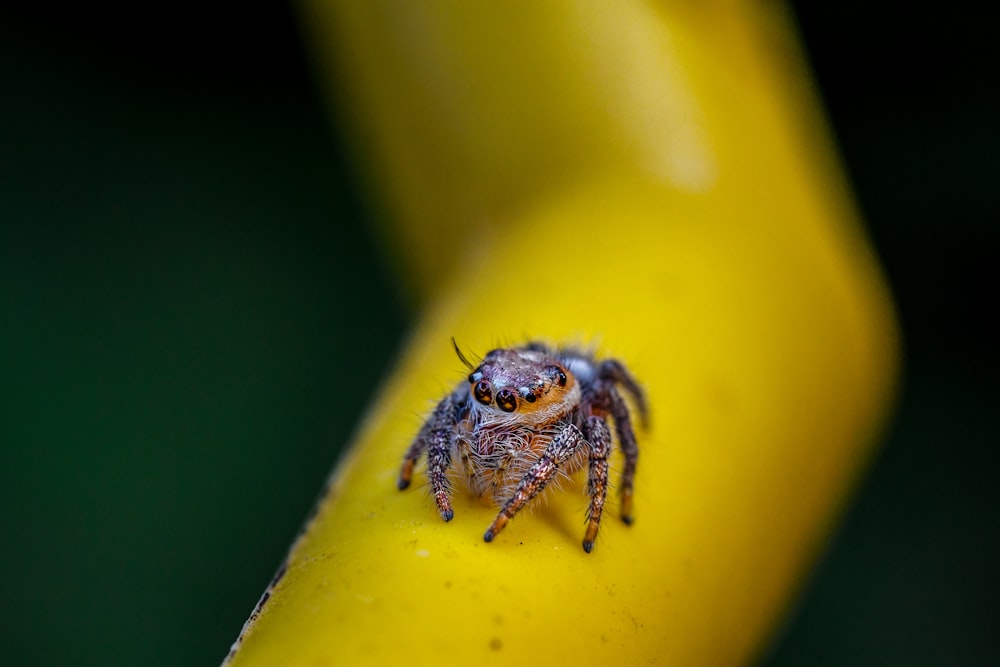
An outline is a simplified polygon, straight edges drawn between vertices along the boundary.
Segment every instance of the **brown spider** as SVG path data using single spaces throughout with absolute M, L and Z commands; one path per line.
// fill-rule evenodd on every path
M 446 521 L 452 520 L 451 484 L 447 474 L 457 456 L 470 489 L 481 496 L 489 493 L 501 510 L 483 536 L 486 542 L 492 541 L 508 522 L 558 474 L 570 474 L 589 462 L 588 491 L 590 499 L 583 549 L 590 553 L 599 528 L 608 488 L 608 460 L 613 439 L 606 419 L 613 418 L 618 441 L 625 458 L 621 481 L 621 518 L 627 526 L 632 524 L 632 496 L 638 449 L 627 404 L 619 392 L 619 385 L 631 396 L 644 425 L 648 412 L 642 389 L 619 360 L 598 360 L 588 353 L 569 348 L 555 349 L 535 341 L 519 347 L 491 350 L 475 368 L 452 340 L 457 355 L 472 373 L 439 403 L 405 454 L 397 486 L 401 489 L 409 487 L 416 462 L 426 450 L 428 479 L 440 516 Z

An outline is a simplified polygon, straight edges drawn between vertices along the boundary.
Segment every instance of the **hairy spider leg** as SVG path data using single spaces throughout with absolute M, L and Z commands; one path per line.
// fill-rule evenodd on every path
M 620 447 L 624 457 L 624 466 L 621 477 L 620 495 L 621 499 L 620 509 L 622 522 L 630 526 L 633 522 L 633 496 L 634 480 L 639 452 L 627 405 L 617 390 L 612 387 L 609 391 L 610 412 L 613 417 Z
M 525 505 L 547 485 L 557 471 L 559 466 L 573 455 L 581 444 L 586 442 L 578 428 L 571 424 L 566 424 L 565 428 L 554 437 L 541 456 L 529 469 L 521 479 L 513 495 L 504 505 L 484 535 L 484 540 L 489 543 Z
M 648 405 L 642 388 L 621 362 L 615 359 L 608 359 L 601 362 L 598 369 L 598 376 L 603 379 L 612 383 L 621 385 L 629 394 L 633 400 L 640 417 L 640 424 L 644 429 L 648 427 L 649 417 Z
M 398 485 L 399 489 L 406 489 L 410 484 L 415 464 L 423 452 L 427 451 L 427 474 L 433 495 L 441 517 L 446 521 L 450 521 L 454 514 L 450 498 L 450 482 L 447 476 L 447 472 L 451 464 L 451 449 L 456 436 L 454 426 L 451 418 L 455 411 L 455 404 L 451 395 L 441 401 L 416 438 L 407 451 L 401 470 Z
M 431 485 L 431 489 L 441 517 L 445 521 L 450 521 L 454 515 L 451 503 L 451 495 L 450 482 L 447 476 L 447 472 L 451 465 L 451 451 L 452 443 L 455 437 L 454 430 L 450 426 L 445 429 L 436 429 L 432 431 L 428 448 L 428 455 L 427 474 Z
M 588 513 L 588 525 L 583 542 L 583 548 L 587 553 L 591 552 L 599 527 L 607 494 L 608 482 L 608 458 L 611 448 L 611 433 L 605 420 L 596 416 L 590 416 L 585 426 L 590 449 L 588 484 L 588 493 L 590 497 L 590 503 Z
M 403 490 L 410 486 L 415 465 L 427 447 L 428 441 L 425 426 L 411 444 L 404 457 L 398 480 L 398 489 Z
M 612 359 L 601 362 L 598 375 L 607 385 L 603 389 L 607 396 L 607 407 L 614 420 L 619 442 L 624 458 L 624 468 L 622 473 L 620 493 L 621 499 L 621 520 L 628 525 L 633 524 L 633 497 L 634 483 L 638 454 L 638 447 L 634 432 L 628 407 L 614 385 L 621 385 L 630 395 L 635 403 L 640 416 L 640 421 L 644 429 L 648 424 L 648 410 L 644 393 L 639 385 L 620 362 Z

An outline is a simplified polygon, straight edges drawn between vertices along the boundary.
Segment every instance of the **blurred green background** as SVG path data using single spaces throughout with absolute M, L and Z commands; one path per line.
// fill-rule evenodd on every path
M 377 203 L 368 201 L 313 80 L 293 14 L 284 4 L 228 7 L 175 3 L 160 7 L 5 5 L 0 11 L 0 458 L 3 529 L 0 663 L 7 665 L 214 665 L 222 659 L 309 510 L 331 466 L 391 363 L 411 321 L 371 225 Z M 845 5 L 823 8 L 796 5 L 809 54 L 870 230 L 897 298 L 906 337 L 906 367 L 899 409 L 881 453 L 766 662 L 771 665 L 1000 664 L 997 412 L 997 328 L 985 318 L 995 309 L 1000 140 L 996 45 L 985 20 L 912 8 L 904 15 Z

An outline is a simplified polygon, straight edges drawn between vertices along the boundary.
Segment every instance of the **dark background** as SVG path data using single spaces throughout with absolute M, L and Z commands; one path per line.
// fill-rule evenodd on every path
M 393 358 L 411 318 L 391 284 L 358 184 L 316 89 L 292 12 L 281 4 L 224 8 L 173 3 L 161 7 L 0 8 L 0 504 L 3 509 L 0 663 L 14 665 L 213 665 L 221 660 L 306 515 L 337 453 Z M 993 290 L 1000 185 L 996 40 L 982 17 L 907 7 L 906 15 L 843 5 L 820 8 L 796 5 L 808 52 L 861 206 L 900 308 L 906 347 L 902 396 L 887 442 L 766 663 L 773 665 L 1000 664 L 998 581 L 997 330 L 985 317 L 998 306 Z

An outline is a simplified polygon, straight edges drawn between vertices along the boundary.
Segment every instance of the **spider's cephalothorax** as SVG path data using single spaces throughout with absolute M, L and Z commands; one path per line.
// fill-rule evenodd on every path
M 490 494 L 501 510 L 483 537 L 489 543 L 532 498 L 541 492 L 556 475 L 571 473 L 588 463 L 589 511 L 583 549 L 590 553 L 598 530 L 608 489 L 608 460 L 613 442 L 607 419 L 612 418 L 624 459 L 620 490 L 622 521 L 631 525 L 633 486 L 638 450 L 627 404 L 619 392 L 619 386 L 630 395 L 644 423 L 647 413 L 643 392 L 624 366 L 614 359 L 597 360 L 591 354 L 571 349 L 554 349 L 540 343 L 530 343 L 525 346 L 491 350 L 477 367 L 468 362 L 456 346 L 456 352 L 472 373 L 440 402 L 406 453 L 398 483 L 400 490 L 409 487 L 416 461 L 426 452 L 428 479 L 441 517 L 448 522 L 453 516 L 448 472 L 457 458 L 471 489 L 481 495 Z

